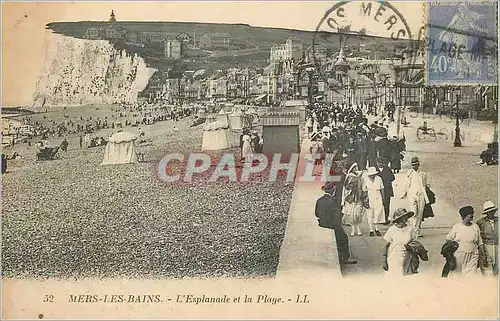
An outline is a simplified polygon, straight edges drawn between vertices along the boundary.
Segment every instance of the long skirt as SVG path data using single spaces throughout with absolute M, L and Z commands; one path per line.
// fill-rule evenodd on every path
M 347 224 L 352 225 L 357 225 L 361 223 L 364 215 L 364 208 L 361 203 L 352 202 L 352 203 L 345 202 L 343 209 L 344 218 L 344 222 Z
M 248 142 L 244 142 L 242 147 L 241 156 L 242 159 L 246 159 L 249 156 L 253 154 L 253 151 L 250 143 Z
M 455 253 L 456 261 L 456 268 L 451 275 L 455 276 L 475 276 L 479 275 L 479 254 L 470 252 L 464 252 L 458 251 Z
M 394 249 L 393 250 L 389 252 L 387 260 L 388 262 L 388 266 L 389 270 L 387 271 L 387 275 L 394 277 L 400 276 L 404 276 L 404 261 L 406 256 L 406 252 L 403 246 L 402 248 Z
M 369 224 L 378 224 L 385 223 L 385 216 L 384 207 L 382 206 L 378 206 L 374 208 L 371 207 L 366 210 L 367 214 L 367 219 Z

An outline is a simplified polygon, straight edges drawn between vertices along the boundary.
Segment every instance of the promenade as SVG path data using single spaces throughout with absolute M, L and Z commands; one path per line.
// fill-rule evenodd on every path
M 321 197 L 324 193 L 321 189 L 322 183 L 318 179 L 314 182 L 302 182 L 296 181 L 292 197 L 284 240 L 281 247 L 279 264 L 277 270 L 277 277 L 291 277 L 295 276 L 300 277 L 318 275 L 326 275 L 330 278 L 337 278 L 342 276 L 336 248 L 335 238 L 333 230 L 322 228 L 318 226 L 314 211 L 316 200 Z M 305 167 L 304 155 L 309 153 L 309 140 L 305 138 L 302 141 L 300 158 L 298 168 L 300 169 Z M 302 132 L 302 138 L 308 135 Z
M 480 219 L 481 205 L 487 200 L 497 201 L 498 197 L 497 166 L 477 166 L 478 155 L 486 147 L 486 143 L 494 128 L 486 122 L 477 122 L 462 125 L 463 132 L 469 132 L 470 137 L 479 137 L 475 140 L 464 140 L 462 148 L 454 148 L 452 138 L 420 141 L 415 133 L 424 120 L 420 117 L 412 118 L 409 126 L 403 128 L 407 142 L 407 152 L 400 172 L 393 183 L 395 194 L 391 201 L 391 212 L 400 207 L 408 208 L 408 200 L 400 198 L 405 181 L 407 171 L 411 168 L 409 162 L 413 156 L 418 156 L 421 162 L 421 170 L 426 171 L 431 179 L 431 189 L 436 193 L 436 202 L 433 206 L 435 217 L 426 219 L 422 224 L 422 237 L 418 239 L 428 251 L 429 261 L 420 263 L 419 275 L 439 277 L 444 263 L 444 258 L 440 255 L 441 247 L 445 240 L 445 236 L 454 224 L 461 220 L 457 210 L 462 206 L 471 204 L 476 210 L 475 220 Z M 315 274 L 320 271 L 336 277 L 355 278 L 362 276 L 384 276 L 382 265 L 382 253 L 385 242 L 382 237 L 369 237 L 366 217 L 361 227 L 363 232 L 362 236 L 349 236 L 350 248 L 352 257 L 357 260 L 358 264 L 339 267 L 333 231 L 318 227 L 314 212 L 315 201 L 323 194 L 321 190 L 322 183 L 296 182 L 291 203 L 286 234 L 281 248 L 280 261 L 276 277 L 282 276 Z M 425 119 L 429 125 L 437 129 L 450 127 L 449 121 L 437 118 Z M 302 153 L 307 153 L 308 139 L 303 139 Z M 382 236 L 390 226 L 381 226 Z M 348 235 L 350 231 L 350 226 L 344 226 Z

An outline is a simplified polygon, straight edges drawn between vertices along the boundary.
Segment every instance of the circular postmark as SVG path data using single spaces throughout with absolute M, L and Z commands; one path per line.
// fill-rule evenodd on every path
M 417 59 L 421 58 L 425 35 L 425 27 L 420 27 L 415 36 L 412 32 L 417 28 L 411 28 L 407 21 L 396 7 L 387 1 L 351 1 L 338 2 L 328 9 L 320 20 L 315 30 L 311 49 L 313 61 L 317 69 L 324 72 L 332 70 L 332 65 L 339 65 L 342 59 L 347 59 L 347 54 L 343 52 L 346 45 L 354 49 L 349 52 L 353 59 L 348 63 L 355 65 L 355 70 L 363 70 L 383 62 L 379 57 L 390 56 L 388 44 L 393 43 L 399 47 L 399 54 L 404 55 L 404 62 L 399 65 L 387 61 L 388 65 L 392 64 L 392 71 L 388 73 L 387 68 L 382 72 L 379 65 L 374 72 L 378 76 L 373 79 L 374 87 L 393 87 L 398 83 L 406 82 L 410 83 L 415 82 L 415 76 L 423 71 L 423 65 L 417 63 Z M 338 48 L 338 53 L 330 60 L 326 60 L 320 49 L 324 44 Z M 388 97 L 390 91 L 385 88 L 381 94 L 377 89 L 370 99 L 379 98 L 385 95 L 385 100 L 393 100 L 394 96 Z M 369 53 L 373 54 L 368 64 L 365 59 L 359 63 L 355 60 L 357 56 L 365 56 Z M 339 41 L 333 45 L 332 41 Z M 379 53 L 379 49 L 385 51 Z

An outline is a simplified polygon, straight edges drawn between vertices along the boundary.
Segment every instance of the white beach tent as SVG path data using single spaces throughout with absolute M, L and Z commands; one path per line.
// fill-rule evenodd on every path
M 223 124 L 228 127 L 229 127 L 229 116 L 230 114 L 225 112 L 224 108 L 221 108 L 219 112 L 216 117 L 217 121 Z
M 231 129 L 234 130 L 240 130 L 244 128 L 251 127 L 251 118 L 243 111 L 239 108 L 234 107 L 229 117 L 229 124 Z
M 114 134 L 110 137 L 105 149 L 103 161 L 101 165 L 134 163 L 137 162 L 136 152 L 134 143 L 137 138 L 134 134 L 127 132 L 119 132 Z
M 230 147 L 228 125 L 222 122 L 216 121 L 215 122 L 207 123 L 204 128 L 204 131 L 202 143 L 202 150 L 219 150 L 226 149 Z

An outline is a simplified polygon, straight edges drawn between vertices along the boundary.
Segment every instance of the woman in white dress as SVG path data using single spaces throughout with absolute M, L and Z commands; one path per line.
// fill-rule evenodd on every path
M 249 135 L 244 135 L 242 139 L 243 139 L 242 153 L 241 157 L 243 162 L 247 159 L 246 158 L 252 154 L 253 154 L 253 151 L 251 145 L 251 139 Z
M 387 243 L 384 249 L 384 254 L 383 269 L 388 272 L 387 275 L 394 276 L 404 276 L 404 261 L 407 254 L 406 245 L 412 241 L 416 240 L 417 236 L 416 229 L 412 226 L 407 224 L 409 218 L 415 215 L 413 212 L 409 212 L 403 208 L 398 208 L 393 215 L 393 221 L 394 225 L 390 227 L 384 235 L 384 239 Z
M 313 119 L 312 117 L 308 117 L 306 123 L 306 125 L 309 137 L 311 137 L 313 130 Z
M 351 236 L 358 235 L 362 235 L 360 226 L 365 210 L 363 206 L 364 199 L 363 198 L 363 181 L 361 176 L 362 172 L 359 171 L 357 163 L 353 163 L 347 172 L 344 184 L 342 199 L 342 211 L 345 224 L 351 225 Z
M 314 117 L 313 124 L 313 131 L 312 129 L 313 134 L 316 133 L 320 132 L 319 131 L 319 123 L 316 117 Z
M 447 241 L 453 241 L 458 242 L 459 246 L 455 253 L 456 263 L 456 269 L 449 274 L 452 275 L 472 276 L 479 275 L 479 260 L 480 256 L 484 257 L 483 246 L 483 242 L 480 233 L 480 229 L 478 225 L 473 222 L 474 211 L 472 206 L 467 206 L 460 208 L 459 212 L 462 218 L 462 222 L 455 224 L 447 235 L 446 238 Z
M 320 141 L 317 140 L 322 136 L 318 133 L 314 133 L 311 138 L 309 150 L 312 158 L 312 161 L 314 161 L 313 176 L 321 176 L 322 174 L 322 166 L 317 166 L 322 164 L 322 145 Z
M 370 236 L 382 236 L 378 228 L 378 224 L 382 224 L 385 223 L 385 218 L 383 202 L 383 183 L 381 178 L 377 175 L 378 173 L 375 167 L 369 167 L 367 173 L 367 177 L 364 181 L 364 188 L 368 195 L 369 207 L 366 211 L 369 228 L 370 232 Z

